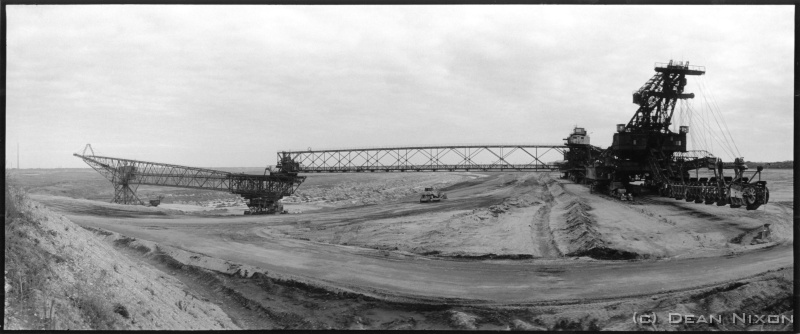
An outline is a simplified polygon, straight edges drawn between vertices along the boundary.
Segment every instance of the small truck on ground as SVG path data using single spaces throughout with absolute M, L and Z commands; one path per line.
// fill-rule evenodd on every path
M 424 203 L 437 202 L 441 201 L 443 199 L 447 199 L 447 195 L 439 190 L 436 190 L 432 187 L 426 187 L 421 195 L 420 199 L 420 203 Z

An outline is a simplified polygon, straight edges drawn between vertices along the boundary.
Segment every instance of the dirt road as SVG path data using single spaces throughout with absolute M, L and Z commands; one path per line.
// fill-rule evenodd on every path
M 392 300 L 434 303 L 504 305 L 559 303 L 653 295 L 673 291 L 692 289 L 744 278 L 768 271 L 793 266 L 792 240 L 783 239 L 763 245 L 728 245 L 732 237 L 758 226 L 762 218 L 791 227 L 791 208 L 771 214 L 677 202 L 671 199 L 649 198 L 647 205 L 615 202 L 599 196 L 584 194 L 585 188 L 526 176 L 496 174 L 456 185 L 448 191 L 449 200 L 438 205 L 420 206 L 415 197 L 387 204 L 323 210 L 295 215 L 223 217 L 202 217 L 179 215 L 150 208 L 130 207 L 39 194 L 34 199 L 62 212 L 78 225 L 108 230 L 228 261 L 258 267 L 270 275 Z M 651 260 L 607 261 L 562 256 L 552 234 L 577 199 L 589 209 L 580 215 L 587 216 L 601 245 L 632 252 L 654 254 Z M 527 251 L 531 258 L 519 260 L 481 260 L 426 256 L 409 246 L 439 240 L 444 243 L 460 240 L 465 244 L 480 242 L 484 254 L 501 254 L 487 245 L 501 245 L 506 238 L 521 244 L 509 255 Z M 368 244 L 375 237 L 398 240 L 397 246 Z M 675 206 L 694 205 L 695 210 L 678 217 Z M 389 234 L 359 236 L 362 230 L 394 231 Z M 550 189 L 547 194 L 526 198 L 532 189 Z M 718 222 L 709 221 L 707 216 L 718 212 L 725 218 Z M 477 240 L 488 233 L 499 237 Z

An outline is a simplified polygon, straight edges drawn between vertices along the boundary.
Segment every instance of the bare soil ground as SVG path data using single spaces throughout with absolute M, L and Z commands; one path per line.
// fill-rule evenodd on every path
M 17 238 L 33 241 L 27 250 L 44 255 L 35 271 L 40 277 L 23 277 L 6 272 L 10 290 L 6 292 L 6 298 L 11 293 L 19 299 L 21 290 L 27 292 L 26 303 L 36 311 L 31 314 L 20 304 L 6 305 L 4 320 L 4 329 L 107 329 L 234 329 L 238 328 L 220 308 L 213 304 L 199 299 L 175 278 L 116 251 L 110 245 L 99 240 L 94 234 L 74 224 L 63 216 L 52 212 L 36 202 L 25 202 L 21 209 L 26 213 L 30 223 L 6 225 L 6 232 Z M 39 279 L 34 290 L 29 288 L 30 282 Z
M 298 205 L 297 214 L 255 217 L 223 216 L 234 211 L 198 213 L 190 207 L 133 207 L 80 199 L 92 186 L 71 190 L 67 184 L 60 188 L 37 179 L 32 198 L 67 216 L 71 220 L 102 235 L 107 242 L 129 255 L 168 271 L 211 301 L 215 301 L 242 328 L 337 328 L 593 329 L 649 330 L 631 322 L 632 312 L 740 313 L 791 314 L 793 256 L 792 252 L 793 174 L 786 170 L 768 170 L 764 173 L 771 191 L 771 203 L 757 211 L 705 205 L 652 196 L 641 197 L 632 202 L 620 202 L 607 196 L 590 194 L 586 187 L 555 179 L 556 175 L 528 173 L 457 174 L 439 173 L 312 174 L 304 186 L 309 188 L 288 201 L 287 206 Z M 440 203 L 419 204 L 418 190 L 433 183 L 444 189 L 450 198 Z M 754 232 L 765 223 L 771 223 L 772 237 L 766 244 L 751 244 Z M 163 255 L 136 251 L 135 242 L 157 244 Z M 671 329 L 749 329 L 749 327 L 716 327 L 676 326 Z M 225 196 L 208 195 L 206 202 L 223 201 Z

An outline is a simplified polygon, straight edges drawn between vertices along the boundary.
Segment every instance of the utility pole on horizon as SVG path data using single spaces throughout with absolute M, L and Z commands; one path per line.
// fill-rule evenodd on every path
M 17 147 L 17 168 L 19 171 L 19 142 L 16 144 L 18 144 Z

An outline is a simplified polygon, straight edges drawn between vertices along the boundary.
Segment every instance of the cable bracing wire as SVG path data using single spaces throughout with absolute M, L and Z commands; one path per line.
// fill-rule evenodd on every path
M 687 118 L 688 120 L 687 122 L 689 126 L 690 130 L 689 135 L 691 139 L 694 148 L 707 151 L 712 152 L 712 148 L 708 144 L 708 138 L 706 128 L 703 124 L 699 122 L 695 122 L 696 117 L 702 120 L 701 115 L 696 115 L 697 112 L 692 107 L 690 102 L 687 100 L 683 102 L 686 107 Z
M 742 156 L 741 155 L 731 134 L 725 118 L 723 116 L 722 118 L 721 109 L 718 105 L 715 96 L 711 87 L 708 87 L 708 91 L 711 97 L 712 101 L 713 102 L 717 112 L 722 120 L 723 124 L 724 125 L 728 135 L 729 136 L 738 156 Z
M 702 107 L 698 110 L 691 107 L 691 111 L 693 118 L 692 123 L 694 126 L 694 130 L 689 131 L 694 134 L 693 138 L 697 138 L 698 143 L 702 143 L 703 149 L 710 152 L 713 152 L 713 147 L 708 142 L 710 134 L 708 132 L 707 126 L 704 122 L 703 115 L 703 111 Z
M 732 157 L 735 156 L 731 146 L 728 144 L 727 139 L 723 137 L 722 140 L 720 137 L 713 128 L 709 119 L 708 114 L 713 114 L 710 110 L 708 103 L 704 104 L 705 108 L 701 108 L 701 111 L 699 119 L 701 121 L 700 125 L 706 130 L 708 135 L 707 138 L 713 141 L 711 143 L 717 142 L 723 150 L 727 154 Z M 708 147 L 713 149 L 713 143 Z
M 716 103 L 714 96 L 710 89 L 706 84 L 705 80 L 699 80 L 700 83 L 704 92 L 704 98 L 709 105 L 710 110 L 716 121 L 724 138 L 727 134 L 726 144 L 732 145 L 731 150 L 736 153 L 736 157 L 741 157 L 740 153 L 731 134 L 724 117 L 723 117 L 719 107 Z M 711 102 L 708 102 L 706 95 L 711 98 Z M 723 131 L 723 125 L 725 128 Z M 728 137 L 730 140 L 728 143 Z
M 731 143 L 732 139 L 730 136 L 729 130 L 726 137 L 726 132 L 719 118 L 723 118 L 721 113 L 716 112 L 712 104 L 709 100 L 709 94 L 707 94 L 708 90 L 703 80 L 699 80 L 700 87 L 703 93 L 702 92 L 703 99 L 709 111 L 708 113 L 713 119 L 716 124 L 721 136 L 723 140 L 719 140 L 714 131 L 712 129 L 711 133 L 715 135 L 716 138 L 728 154 L 732 155 L 733 157 L 737 157 L 738 149 Z M 709 128 L 711 126 L 710 121 L 708 121 Z

